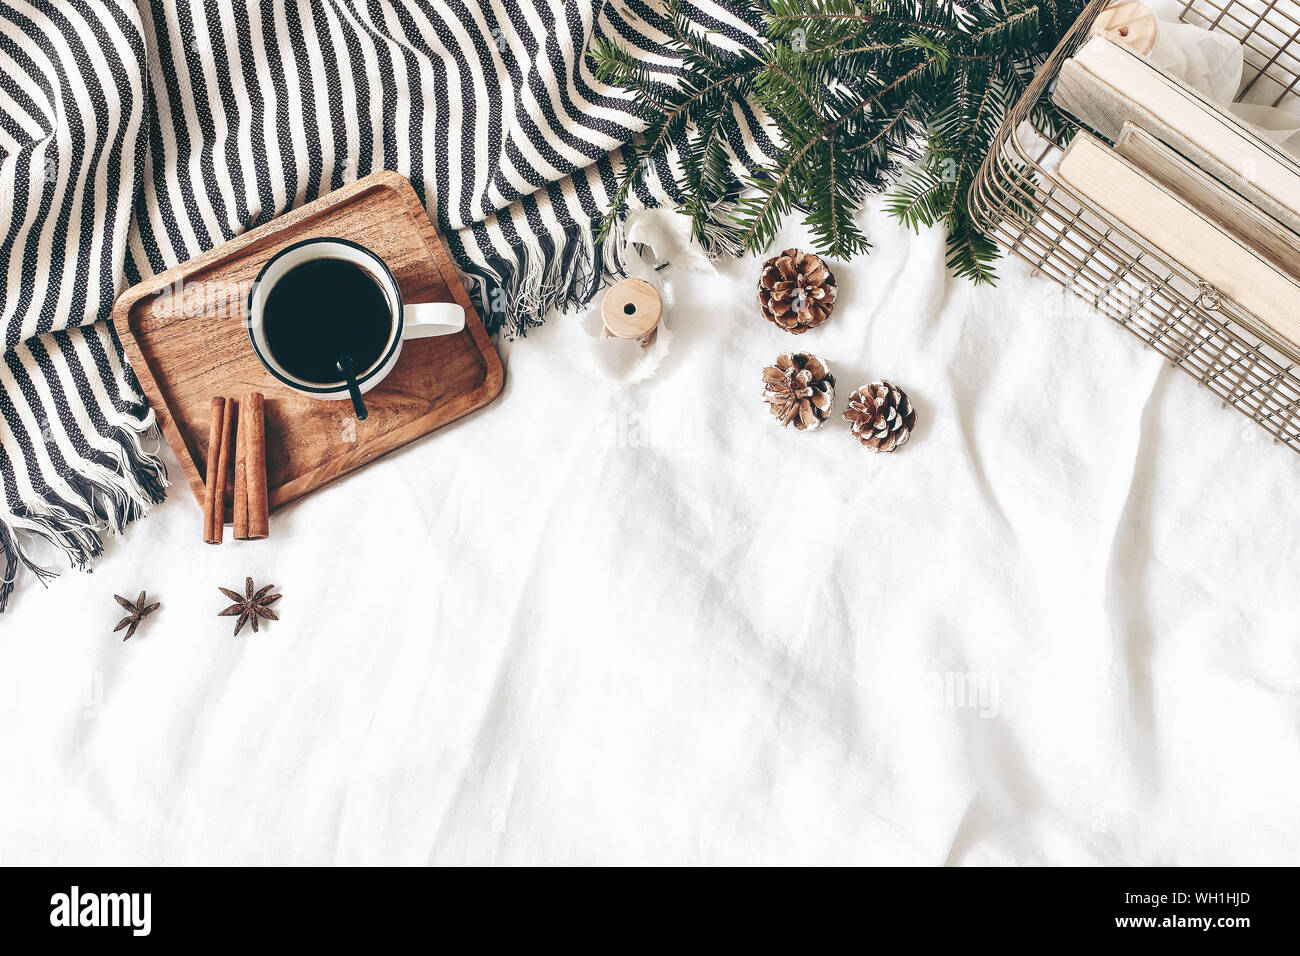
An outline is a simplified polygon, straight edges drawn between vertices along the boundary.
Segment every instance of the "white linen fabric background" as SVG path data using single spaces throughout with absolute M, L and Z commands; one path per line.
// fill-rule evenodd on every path
M 557 319 L 507 350 L 507 389 L 494 405 L 276 514 L 270 541 L 201 547 L 196 503 L 176 493 L 88 574 L 70 574 L 7 611 L 0 716 L 0 863 L 1297 863 L 1300 855 L 1300 667 L 1295 578 L 1300 460 L 1132 338 L 1011 263 L 994 291 L 945 278 L 941 234 L 907 234 L 876 210 L 868 215 L 873 255 L 838 269 L 841 303 L 828 325 L 795 339 L 758 319 L 753 258 L 722 264 L 722 279 L 679 275 L 673 349 L 657 376 L 637 388 L 609 388 L 589 371 L 583 334 L 573 318 Z M 779 430 L 759 398 L 761 366 L 793 346 L 823 355 L 838 378 L 836 421 L 814 435 Z M 856 445 L 838 416 L 852 387 L 883 375 L 908 388 L 921 415 L 914 440 L 895 456 L 873 456 Z M 281 621 L 233 639 L 217 585 L 238 586 L 247 574 L 282 590 Z M 120 614 L 110 595 L 144 589 L 163 606 L 126 645 L 109 633 Z

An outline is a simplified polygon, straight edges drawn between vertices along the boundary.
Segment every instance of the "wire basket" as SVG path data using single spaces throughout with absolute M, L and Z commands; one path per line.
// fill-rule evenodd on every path
M 1063 62 L 1089 37 L 1093 21 L 1112 0 L 1091 0 L 1073 27 L 1039 69 L 1027 91 L 1009 112 L 970 189 L 971 210 L 985 232 L 1044 276 L 1048 276 L 1134 335 L 1271 434 L 1276 442 L 1300 451 L 1300 352 L 1232 300 L 1109 217 L 1054 175 L 1055 161 L 1080 127 L 1052 105 L 1047 95 Z M 1238 99 L 1254 90 L 1252 100 L 1277 104 L 1292 95 L 1300 82 L 1300 8 L 1279 9 L 1279 0 L 1188 0 L 1179 14 L 1184 22 L 1228 33 L 1245 46 L 1245 74 Z

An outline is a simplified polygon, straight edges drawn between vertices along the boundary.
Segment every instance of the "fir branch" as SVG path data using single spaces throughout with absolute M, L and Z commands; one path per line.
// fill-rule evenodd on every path
M 698 43 L 699 38 L 692 28 L 692 23 L 681 9 L 674 8 L 670 12 L 669 23 L 675 40 L 690 50 L 703 60 L 710 61 L 716 60 L 710 47 Z
M 749 215 L 737 219 L 740 240 L 745 248 L 756 251 L 755 242 L 763 235 L 769 235 L 769 243 L 777 228 L 767 228 L 767 218 L 776 210 L 792 205 L 792 200 L 781 192 L 804 157 L 820 139 L 812 138 L 783 163 L 780 173 L 761 202 L 749 210 Z M 864 100 L 851 112 L 823 129 L 822 136 L 829 136 L 847 120 L 878 100 L 884 93 L 897 87 L 932 66 L 936 59 L 932 57 L 892 83 L 875 96 Z M 853 253 L 828 246 L 826 251 L 833 256 L 848 258 Z
M 708 32 L 695 29 L 686 0 L 668 0 L 669 49 L 681 57 L 682 79 L 661 85 L 632 56 L 603 40 L 589 51 L 599 78 L 631 91 L 648 124 L 620 176 L 599 233 L 603 238 L 646 173 L 647 162 L 675 144 L 681 169 L 675 185 L 681 211 L 692 218 L 692 234 L 701 242 L 723 229 L 744 248 L 758 253 L 773 241 L 785 217 L 798 209 L 824 254 L 848 258 L 871 247 L 854 218 L 866 195 L 891 186 L 885 208 L 905 225 L 916 230 L 940 223 L 948 230 L 948 268 L 977 282 L 992 281 L 997 248 L 977 230 L 968 205 L 971 186 L 1009 105 L 1024 94 L 1037 67 L 1081 13 L 1085 0 L 737 0 L 747 19 L 762 18 L 761 48 L 737 53 L 712 45 Z M 779 133 L 779 152 L 770 163 L 758 165 L 729 151 L 723 119 L 755 107 L 765 113 Z M 1064 133 L 1062 119 L 1049 104 L 1038 104 L 1031 115 L 1051 136 Z
M 675 106 L 661 119 L 652 125 L 653 132 L 648 143 L 634 150 L 637 163 L 629 162 L 622 175 L 618 186 L 610 202 L 610 213 L 604 217 L 598 229 L 596 238 L 598 242 L 604 240 L 612 230 L 615 216 L 621 214 L 631 191 L 644 177 L 644 161 L 666 147 L 673 135 L 680 128 L 673 124 L 687 120 L 687 110 L 714 89 L 758 71 L 759 67 L 749 69 L 726 75 L 710 83 Z
M 879 143 L 883 141 L 902 123 L 908 118 L 908 110 L 911 106 L 913 101 L 909 100 L 879 132 L 868 140 L 846 149 L 845 153 L 849 155 L 876 147 Z

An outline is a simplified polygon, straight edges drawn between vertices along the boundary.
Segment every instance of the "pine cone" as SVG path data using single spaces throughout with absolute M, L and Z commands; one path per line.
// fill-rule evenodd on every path
M 820 257 L 794 249 L 788 249 L 764 262 L 758 283 L 758 300 L 764 315 L 771 321 L 788 331 L 797 334 L 802 333 L 823 323 L 829 318 L 834 308 L 837 292 L 836 278 Z
M 765 368 L 763 374 L 764 388 L 763 397 L 769 404 L 771 413 L 780 420 L 782 428 L 792 423 L 800 430 L 820 428 L 828 418 L 833 404 L 834 380 L 822 359 L 808 353 L 786 353 L 777 356 L 776 364 Z
M 851 396 L 843 418 L 850 423 L 853 435 L 872 452 L 892 452 L 907 442 L 916 422 L 916 413 L 908 396 L 903 390 L 885 379 L 862 387 Z

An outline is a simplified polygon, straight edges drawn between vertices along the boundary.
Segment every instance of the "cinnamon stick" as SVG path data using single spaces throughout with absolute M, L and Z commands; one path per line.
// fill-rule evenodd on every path
M 204 521 L 204 542 L 211 544 L 221 544 L 224 525 L 224 472 L 221 468 L 221 451 L 226 433 L 227 405 L 225 397 L 212 397 L 210 409 L 210 423 L 207 450 L 203 513 Z
M 248 540 L 248 505 L 247 494 L 245 436 L 248 430 L 246 420 L 245 403 L 241 403 L 237 436 L 233 491 L 233 516 L 234 536 L 236 540 Z
M 251 539 L 261 539 L 269 536 L 269 505 L 267 484 L 264 397 L 261 393 L 253 392 L 246 397 L 251 406 L 247 450 L 247 470 L 249 525 L 249 535 Z
M 225 521 L 225 506 L 227 482 L 234 453 L 235 404 L 233 400 L 226 399 L 223 412 L 221 445 L 218 466 L 217 491 L 214 503 L 213 514 L 217 543 L 221 542 Z
M 240 415 L 241 449 L 245 465 L 245 477 L 247 508 L 247 540 L 265 539 L 269 534 L 269 507 L 266 468 L 266 451 L 264 405 L 264 395 L 254 392 L 246 395 L 240 400 Z

